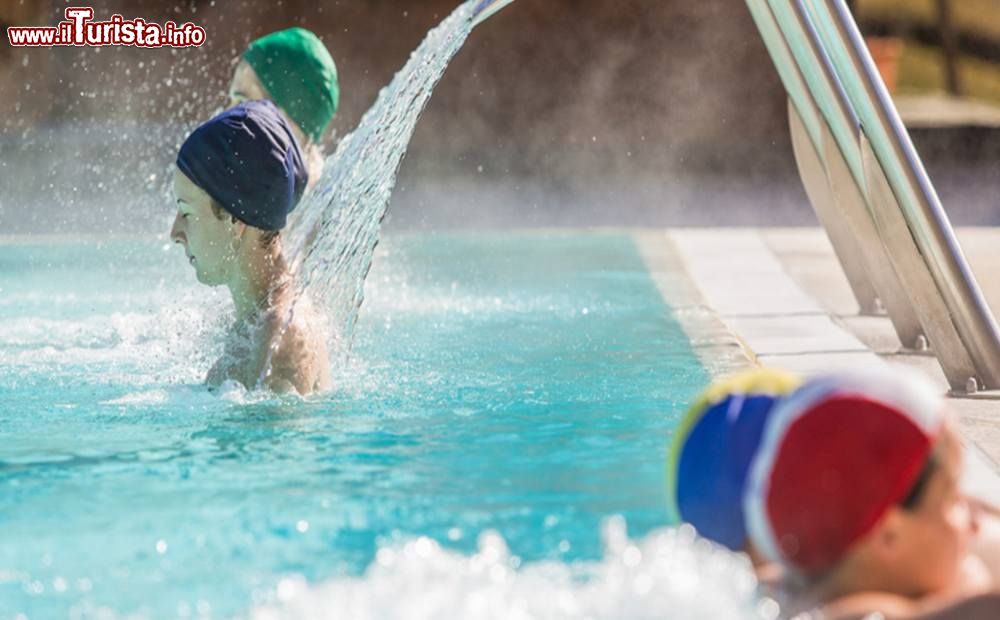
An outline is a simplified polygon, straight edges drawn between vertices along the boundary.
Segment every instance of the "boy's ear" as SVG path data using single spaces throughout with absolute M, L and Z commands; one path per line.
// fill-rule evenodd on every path
M 885 514 L 873 533 L 874 551 L 890 560 L 898 550 L 900 542 L 906 535 L 905 531 L 909 516 L 897 507 L 893 507 Z

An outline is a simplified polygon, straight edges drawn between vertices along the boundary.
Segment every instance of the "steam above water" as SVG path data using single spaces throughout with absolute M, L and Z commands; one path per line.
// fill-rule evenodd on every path
M 744 7 L 714 0 L 703 3 L 592 2 L 584 12 L 571 0 L 514 4 L 479 27 L 458 55 L 414 133 L 388 224 L 396 228 L 425 228 L 665 224 L 686 221 L 706 223 L 726 212 L 725 222 L 753 222 L 755 213 L 732 219 L 728 195 L 744 195 L 745 183 L 685 176 L 675 170 L 696 160 L 695 147 L 727 162 L 746 150 L 747 132 L 731 128 L 734 91 L 762 104 L 743 111 L 758 120 L 776 107 L 767 94 L 769 62 L 753 31 Z M 397 3 L 199 2 L 191 6 L 109 0 L 102 10 L 161 21 L 172 19 L 203 24 L 210 35 L 203 49 L 149 50 L 102 48 L 13 50 L 0 57 L 0 92 L 16 111 L 0 120 L 0 224 L 7 233 L 167 234 L 172 208 L 167 181 L 177 146 L 190 129 L 219 109 L 235 61 L 251 38 L 293 24 L 315 30 L 332 50 L 341 74 L 343 101 L 329 146 L 353 127 L 430 28 L 457 6 L 457 0 L 431 0 L 403 8 Z M 755 207 L 782 205 L 781 221 L 812 222 L 796 185 L 774 192 L 762 181 L 756 183 Z M 25 23 L 43 23 L 58 17 L 40 8 L 23 10 Z M 756 162 L 772 153 L 788 158 L 788 145 L 779 138 L 776 146 L 754 151 Z M 752 75 L 759 85 L 751 95 L 735 82 L 736 75 Z M 744 213 L 752 211 L 745 200 L 737 207 Z M 800 220 L 785 217 L 798 208 Z

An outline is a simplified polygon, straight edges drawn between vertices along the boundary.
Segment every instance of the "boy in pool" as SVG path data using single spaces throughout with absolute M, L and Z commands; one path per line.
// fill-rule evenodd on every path
M 978 509 L 958 490 L 963 448 L 942 400 L 925 382 L 887 370 L 873 373 L 828 375 L 811 380 L 776 406 L 769 419 L 748 479 L 744 508 L 752 541 L 765 557 L 783 565 L 788 601 L 783 610 L 789 615 L 809 609 L 823 618 L 1000 618 L 1000 594 L 981 559 L 969 553 L 979 529 Z
M 297 392 L 304 395 L 330 387 L 330 371 L 326 345 L 307 300 L 297 298 L 292 276 L 282 252 L 280 232 L 305 190 L 307 174 L 296 139 L 286 121 L 270 101 L 249 101 L 225 111 L 198 127 L 184 142 L 177 157 L 174 184 L 178 210 L 171 231 L 171 240 L 182 245 L 199 281 L 210 286 L 226 285 L 233 299 L 236 321 L 227 339 L 223 356 L 210 370 L 206 380 L 212 387 L 233 379 L 250 390 L 260 386 L 279 392 Z
M 249 45 L 236 67 L 229 89 L 229 105 L 233 106 L 248 100 L 269 99 L 275 103 L 289 124 L 304 153 L 311 186 L 319 179 L 323 163 L 323 156 L 319 143 L 336 113 L 339 103 L 339 85 L 336 65 L 327 48 L 314 33 L 298 26 L 269 34 L 254 41 Z

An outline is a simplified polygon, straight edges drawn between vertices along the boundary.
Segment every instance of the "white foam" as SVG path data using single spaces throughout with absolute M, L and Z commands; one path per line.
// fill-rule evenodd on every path
M 0 333 L 0 364 L 20 367 L 22 371 L 45 372 L 83 369 L 89 381 L 137 387 L 166 383 L 170 384 L 201 382 L 209 364 L 221 350 L 220 327 L 228 315 L 224 305 L 214 298 L 200 307 L 186 298 L 146 312 L 135 311 L 67 318 L 18 317 L 5 321 L 7 329 Z
M 363 576 L 335 578 L 313 586 L 297 575 L 282 579 L 270 595 L 274 599 L 251 610 L 250 617 L 256 620 L 312 619 L 346 619 L 359 620 L 397 618 L 412 620 L 510 620 L 586 618 L 596 620 L 636 620 L 648 618 L 721 619 L 776 619 L 779 609 L 773 601 L 757 597 L 757 583 L 747 557 L 729 552 L 696 537 L 690 528 L 657 530 L 637 542 L 627 538 L 623 519 L 615 518 L 605 528 L 605 555 L 601 561 L 570 563 L 552 561 L 523 564 L 510 553 L 501 537 L 493 532 L 480 536 L 477 553 L 467 555 L 444 549 L 435 541 L 426 537 L 382 547 Z
M 167 402 L 169 398 L 166 390 L 151 390 L 142 392 L 132 393 L 118 398 L 99 402 L 103 405 L 142 405 L 159 404 Z

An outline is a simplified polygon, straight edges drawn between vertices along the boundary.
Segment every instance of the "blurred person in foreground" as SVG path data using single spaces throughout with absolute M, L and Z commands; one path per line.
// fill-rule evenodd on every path
M 228 287 L 234 304 L 235 322 L 227 336 L 224 353 L 207 374 L 207 383 L 213 387 L 234 380 L 248 389 L 263 387 L 279 393 L 295 392 L 304 395 L 330 388 L 330 368 L 325 342 L 308 299 L 297 297 L 292 275 L 282 251 L 281 231 L 304 193 L 308 176 L 298 144 L 287 122 L 269 100 L 247 101 L 223 112 L 196 128 L 182 145 L 177 157 L 174 184 L 178 210 L 171 231 L 171 240 L 182 245 L 200 283 Z
M 743 505 L 752 542 L 764 558 L 782 565 L 783 610 L 789 617 L 801 612 L 803 618 L 1000 618 L 1000 595 L 988 565 L 996 565 L 996 545 L 982 557 L 971 552 L 980 534 L 981 508 L 959 490 L 963 448 L 944 400 L 922 380 L 900 371 L 887 370 L 832 374 L 810 380 L 776 406 L 765 428 L 761 444 L 751 468 Z

